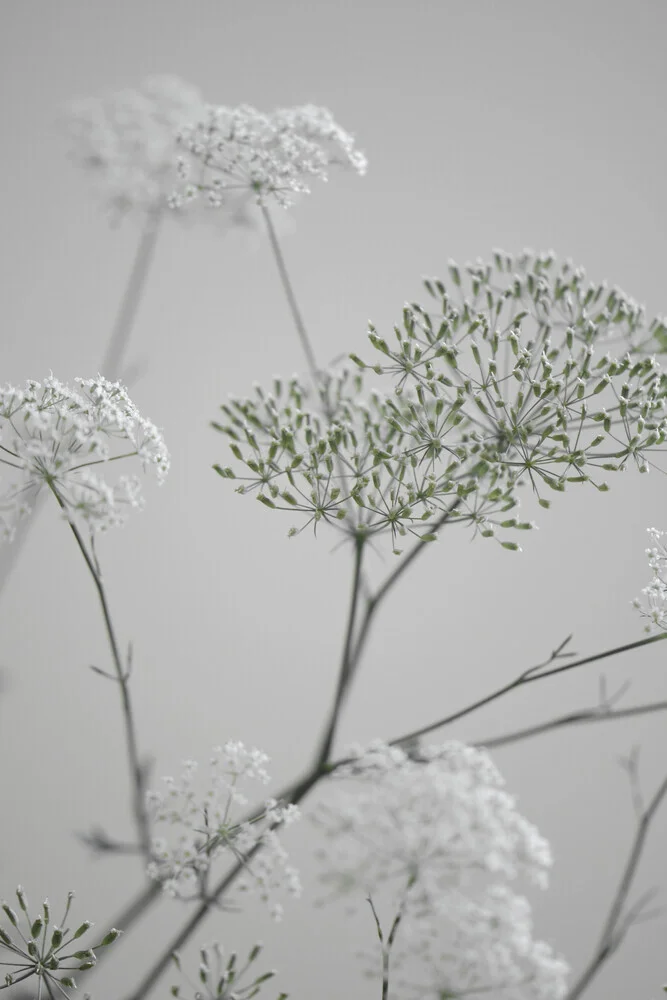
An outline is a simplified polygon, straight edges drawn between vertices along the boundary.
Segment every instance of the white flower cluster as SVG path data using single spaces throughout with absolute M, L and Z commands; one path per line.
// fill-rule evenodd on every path
M 175 76 L 150 76 L 136 89 L 126 89 L 72 102 L 68 109 L 67 123 L 73 160 L 91 174 L 113 213 L 122 214 L 133 209 L 145 211 L 158 210 L 166 205 L 166 198 L 175 180 L 176 132 L 188 122 L 202 115 L 205 104 L 198 89 Z
M 11 540 L 19 517 L 30 510 L 26 497 L 33 498 L 44 485 L 52 488 L 68 520 L 82 519 L 92 531 L 103 530 L 123 522 L 127 507 L 141 508 L 143 502 L 136 477 L 121 477 L 113 486 L 90 470 L 92 466 L 137 455 L 144 467 L 154 466 L 159 483 L 163 481 L 169 469 L 169 456 L 160 431 L 140 414 L 120 383 L 112 383 L 100 376 L 93 379 L 76 379 L 77 389 L 72 389 L 50 375 L 42 382 L 28 381 L 23 389 L 8 385 L 0 388 L 0 464 L 12 470 L 16 478 L 0 496 L 0 538 Z M 120 455 L 112 452 L 112 442 L 123 442 L 124 448 Z
M 664 540 L 667 533 L 654 527 L 647 530 L 654 543 L 652 547 L 646 549 L 650 569 L 654 572 L 650 584 L 641 591 L 645 598 L 644 604 L 638 599 L 633 600 L 633 604 L 648 621 L 645 631 L 650 632 L 656 629 L 667 630 L 667 545 Z
M 309 193 L 309 178 L 327 181 L 330 166 L 343 166 L 364 175 L 367 165 L 366 157 L 355 148 L 353 138 L 337 124 L 327 109 L 311 105 L 277 110 L 271 113 L 263 113 L 248 105 L 236 107 L 209 106 L 204 114 L 179 131 L 179 144 L 184 152 L 177 165 L 185 187 L 171 196 L 170 205 L 179 209 L 203 193 L 214 207 L 224 206 L 229 191 L 253 191 L 258 203 L 264 204 L 270 195 L 286 208 L 292 203 L 296 194 Z
M 419 985 L 418 996 L 427 1000 L 489 992 L 497 998 L 558 998 L 564 996 L 567 965 L 545 943 L 533 940 L 529 904 L 506 884 L 521 875 L 544 888 L 552 860 L 549 846 L 534 827 L 517 811 L 515 801 L 504 789 L 504 781 L 486 752 L 453 741 L 409 755 L 401 749 L 377 742 L 333 775 L 346 784 L 329 804 L 321 806 L 315 816 L 331 844 L 323 854 L 326 864 L 324 879 L 337 892 L 390 893 L 391 913 L 402 912 L 399 936 L 407 953 L 392 955 L 392 963 L 404 967 L 419 957 L 429 970 L 429 983 Z M 404 991 L 415 984 L 405 980 L 401 985 Z
M 214 860 L 222 854 L 244 862 L 245 876 L 236 886 L 243 892 L 256 887 L 262 900 L 270 904 L 275 919 L 282 917 L 282 906 L 274 900 L 274 894 L 284 890 L 297 897 L 301 890 L 298 874 L 289 864 L 286 852 L 276 832 L 276 828 L 291 823 L 300 816 L 296 805 L 281 805 L 274 799 L 266 800 L 262 812 L 250 821 L 239 820 L 235 809 L 247 805 L 247 798 L 238 785 L 251 779 L 266 785 L 270 779 L 264 767 L 269 758 L 257 749 L 247 749 L 243 743 L 230 741 L 223 746 L 214 748 L 210 761 L 209 785 L 202 794 L 195 788 L 198 766 L 194 760 L 184 761 L 180 780 L 164 777 L 165 791 L 149 791 L 147 798 L 149 812 L 154 822 L 168 824 L 176 828 L 176 836 L 170 840 L 165 837 L 154 838 L 152 845 L 153 858 L 148 867 L 148 876 L 161 882 L 168 895 L 185 899 L 200 896 L 202 883 Z

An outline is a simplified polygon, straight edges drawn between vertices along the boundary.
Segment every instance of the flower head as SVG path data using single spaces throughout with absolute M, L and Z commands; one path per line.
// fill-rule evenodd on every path
M 335 894 L 355 892 L 360 898 L 385 894 L 390 911 L 401 913 L 400 933 L 406 955 L 397 954 L 395 961 L 404 966 L 408 956 L 420 956 L 439 978 L 439 989 L 452 996 L 484 989 L 498 990 L 493 996 L 563 996 L 563 963 L 559 987 L 550 993 L 540 993 L 536 985 L 554 959 L 548 947 L 532 939 L 529 904 L 507 884 L 522 876 L 545 888 L 552 859 L 548 844 L 516 808 L 515 800 L 503 789 L 504 782 L 487 753 L 454 741 L 438 746 L 424 747 L 418 757 L 378 742 L 334 773 L 334 799 L 321 807 L 314 817 L 327 839 L 324 881 L 332 886 Z M 417 995 L 438 998 L 435 989 Z
M 52 924 L 50 903 L 46 899 L 38 916 L 30 915 L 24 890 L 19 886 L 16 893 L 22 915 L 16 913 L 8 903 L 3 901 L 0 906 L 11 927 L 8 931 L 0 926 L 0 955 L 10 954 L 8 960 L 0 959 L 0 964 L 12 968 L 4 977 L 4 988 L 24 981 L 35 975 L 40 981 L 39 993 L 41 997 L 41 983 L 45 982 L 49 996 L 53 996 L 55 992 L 62 996 L 70 996 L 67 990 L 76 988 L 76 983 L 70 973 L 74 971 L 86 971 L 94 967 L 97 960 L 95 949 L 111 945 L 122 932 L 112 928 L 94 947 L 82 948 L 80 944 L 75 944 L 94 926 L 86 920 L 73 931 L 66 926 L 74 893 L 68 893 L 63 917 L 58 925 Z M 21 928 L 22 919 L 28 930 L 24 933 Z
M 645 550 L 653 576 L 651 582 L 642 590 L 645 600 L 634 599 L 633 604 L 648 621 L 645 631 L 649 632 L 656 630 L 667 631 L 667 545 L 664 540 L 667 533 L 654 527 L 647 530 L 654 544 Z
M 197 791 L 196 784 L 198 766 L 195 761 L 185 761 L 180 781 L 168 776 L 163 779 L 164 790 L 148 792 L 148 809 L 155 823 L 163 823 L 175 828 L 175 837 L 155 837 L 152 847 L 153 858 L 148 869 L 149 876 L 161 882 L 166 892 L 174 897 L 190 898 L 199 894 L 201 881 L 215 859 L 222 855 L 231 856 L 244 864 L 244 876 L 237 885 L 240 890 L 257 889 L 262 899 L 271 905 L 274 917 L 279 920 L 282 910 L 280 904 L 275 902 L 274 893 L 286 890 L 295 896 L 300 894 L 299 874 L 289 865 L 287 854 L 275 830 L 299 817 L 299 809 L 293 805 L 284 806 L 272 799 L 266 800 L 263 809 L 249 821 L 239 818 L 236 810 L 247 803 L 246 795 L 239 787 L 249 780 L 266 784 L 270 779 L 264 767 L 269 758 L 257 749 L 247 749 L 243 743 L 230 741 L 222 747 L 214 748 L 210 761 L 210 779 L 204 791 Z
M 45 486 L 52 489 L 68 520 L 82 519 L 93 532 L 122 523 L 128 507 L 141 507 L 143 503 L 137 478 L 122 476 L 112 485 L 92 470 L 116 460 L 137 457 L 145 468 L 154 467 L 159 482 L 163 481 L 169 469 L 169 457 L 160 431 L 139 413 L 120 383 L 112 383 L 100 376 L 93 379 L 76 379 L 77 387 L 73 389 L 49 375 L 43 382 L 28 381 L 23 389 L 11 386 L 0 387 L 0 461 L 15 479 L 0 497 L 0 534 L 9 540 L 13 536 L 17 519 L 29 510 L 28 499 Z
M 241 479 L 240 493 L 256 489 L 263 504 L 306 514 L 312 522 L 326 521 L 348 534 L 391 532 L 393 540 L 409 532 L 431 542 L 442 519 L 467 522 L 485 538 L 505 529 L 526 530 L 534 526 L 517 518 L 518 488 L 529 483 L 543 508 L 550 506 L 549 491 L 562 492 L 572 484 L 589 483 L 602 492 L 609 488 L 598 474 L 622 470 L 633 464 L 644 473 L 667 437 L 667 375 L 654 358 L 626 353 L 615 359 L 605 350 L 612 334 L 630 346 L 643 323 L 643 312 L 615 291 L 601 304 L 602 287 L 585 285 L 582 271 L 566 262 L 556 269 L 553 256 L 524 253 L 516 261 L 497 253 L 494 264 L 468 265 L 467 278 L 455 264 L 450 265 L 451 288 L 436 279 L 425 282 L 427 290 L 438 301 L 435 311 L 415 303 L 406 305 L 392 345 L 371 326 L 368 340 L 381 359 L 372 363 L 350 354 L 357 367 L 393 381 L 393 391 L 366 390 L 360 374 L 328 373 L 319 381 L 320 406 L 311 404 L 301 379 L 276 380 L 273 393 L 257 387 L 254 396 L 221 406 L 226 422 L 213 425 L 230 438 L 233 456 L 247 468 L 240 474 L 231 467 L 215 467 L 222 476 Z M 497 539 L 505 548 L 518 549 L 516 542 Z
M 309 192 L 309 180 L 315 178 L 326 181 L 330 166 L 343 166 L 363 175 L 366 170 L 366 157 L 355 148 L 353 138 L 337 124 L 328 109 L 309 105 L 263 113 L 248 105 L 236 107 L 208 106 L 205 112 L 179 131 L 179 142 L 182 152 L 179 162 L 179 172 L 184 182 L 183 189 L 172 194 L 171 205 L 177 209 L 204 194 L 211 205 L 220 208 L 235 191 L 252 192 L 259 203 L 264 204 L 271 197 L 287 208 L 294 200 L 295 195 Z

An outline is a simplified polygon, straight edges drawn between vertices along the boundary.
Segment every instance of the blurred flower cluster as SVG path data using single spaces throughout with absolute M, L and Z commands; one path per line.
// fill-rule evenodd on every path
M 11 541 L 19 517 L 29 511 L 29 503 L 45 485 L 52 490 L 69 520 L 82 519 L 92 531 L 103 530 L 123 522 L 127 508 L 141 507 L 143 502 L 136 477 L 122 477 L 113 485 L 91 471 L 91 467 L 137 456 L 144 467 L 153 466 L 159 482 L 163 481 L 169 469 L 169 456 L 160 431 L 139 413 L 121 384 L 109 382 L 101 376 L 91 379 L 76 379 L 77 388 L 73 389 L 49 375 L 42 383 L 28 380 L 23 389 L 8 385 L 0 388 L 0 465 L 12 470 L 16 480 L 0 495 L 0 536 Z M 121 453 L 112 450 L 113 444 L 124 446 Z
M 67 109 L 67 125 L 70 138 L 72 159 L 89 173 L 112 212 L 121 215 L 131 210 L 154 211 L 164 207 L 175 178 L 176 132 L 185 124 L 202 116 L 204 104 L 199 89 L 174 76 L 150 76 L 136 89 L 126 89 L 72 102 Z
M 504 781 L 486 752 L 452 741 L 439 746 L 422 747 L 417 754 L 376 742 L 365 751 L 357 748 L 354 759 L 334 773 L 330 798 L 319 806 L 314 816 L 329 844 L 321 853 L 324 867 L 323 881 L 332 887 L 334 896 L 351 893 L 382 900 L 389 913 L 400 913 L 397 950 L 391 961 L 405 976 L 417 962 L 419 983 L 397 978 L 392 988 L 405 997 L 411 988 L 423 1000 L 491 993 L 494 997 L 557 998 L 564 996 L 567 966 L 545 943 L 532 939 L 530 905 L 507 884 L 521 876 L 544 888 L 552 857 L 548 844 L 516 808 L 515 800 L 503 789 Z
M 73 161 L 88 173 L 111 218 L 116 220 L 131 212 L 148 214 L 155 220 L 167 207 L 168 199 L 177 181 L 177 134 L 182 127 L 205 116 L 206 104 L 197 88 L 174 75 L 149 76 L 135 89 L 129 88 L 71 102 L 66 111 L 66 127 L 70 142 L 70 154 Z M 254 226 L 252 198 L 247 192 L 231 192 L 222 214 L 205 213 L 205 217 L 227 228 Z M 170 212 L 171 217 L 191 221 L 193 213 Z
M 434 313 L 416 303 L 406 304 L 393 348 L 372 327 L 368 339 L 383 361 L 370 364 L 351 354 L 356 366 L 392 378 L 394 392 L 366 391 L 361 374 L 329 373 L 319 385 L 320 407 L 307 407 L 308 391 L 297 375 L 286 382 L 276 379 L 271 393 L 256 385 L 254 396 L 221 406 L 227 422 L 212 425 L 232 439 L 231 451 L 250 473 L 241 476 L 230 467 L 215 466 L 222 476 L 241 479 L 240 493 L 255 489 L 265 506 L 303 512 L 310 522 L 324 520 L 347 532 L 375 534 L 390 528 L 394 540 L 426 521 L 425 540 L 434 540 L 428 523 L 449 509 L 449 519 L 469 522 L 484 537 L 494 537 L 498 529 L 530 529 L 533 525 L 508 513 L 518 506 L 517 488 L 528 481 L 546 508 L 545 489 L 562 493 L 570 483 L 592 483 L 599 491 L 609 489 L 596 473 L 624 470 L 630 460 L 644 473 L 650 468 L 650 453 L 664 443 L 667 432 L 667 377 L 653 356 L 633 356 L 628 350 L 618 359 L 600 351 L 612 336 L 624 337 L 629 347 L 643 325 L 642 312 L 616 290 L 601 301 L 605 287 L 585 284 L 583 272 L 566 262 L 556 267 L 553 255 L 525 253 L 516 260 L 496 252 L 493 263 L 466 266 L 467 286 L 458 267 L 450 264 L 451 289 L 436 279 L 424 283 L 439 305 Z M 502 541 L 505 548 L 518 549 L 516 542 Z
M 649 566 L 653 574 L 651 582 L 642 590 L 645 600 L 635 599 L 633 604 L 648 621 L 645 631 L 650 632 L 656 629 L 667 631 L 667 545 L 664 540 L 667 533 L 654 527 L 647 530 L 654 544 L 646 550 Z
M 149 877 L 161 882 L 167 894 L 184 899 L 201 897 L 212 861 L 222 856 L 242 862 L 245 875 L 235 884 L 239 891 L 258 890 L 263 901 L 270 904 L 275 919 L 282 917 L 282 905 L 274 900 L 274 893 L 284 891 L 298 897 L 301 888 L 297 872 L 289 865 L 287 855 L 276 830 L 299 818 L 299 809 L 293 805 L 283 806 L 273 799 L 266 800 L 262 810 L 252 820 L 239 820 L 237 810 L 248 802 L 239 785 L 252 780 L 265 784 L 270 780 L 265 768 L 269 757 L 255 749 L 247 749 L 243 743 L 230 741 L 223 746 L 214 748 L 210 761 L 209 785 L 202 793 L 196 787 L 198 765 L 194 760 L 184 761 L 180 781 L 168 776 L 163 779 L 165 790 L 148 792 L 147 799 L 149 813 L 155 823 L 163 823 L 175 828 L 175 837 L 154 837 L 152 845 L 152 859 L 148 869 Z
M 342 166 L 363 175 L 367 165 L 366 157 L 355 148 L 353 138 L 337 124 L 327 109 L 311 105 L 276 110 L 270 113 L 261 112 L 247 104 L 236 108 L 208 106 L 205 112 L 180 130 L 179 141 L 182 153 L 177 165 L 184 185 L 169 198 L 173 208 L 180 208 L 204 194 L 209 204 L 216 207 L 225 206 L 230 192 L 250 192 L 261 205 L 273 198 L 285 208 L 292 204 L 296 195 L 309 192 L 309 180 L 314 178 L 326 181 L 331 166 Z
M 259 943 L 252 948 L 244 964 L 239 964 L 237 954 L 232 952 L 225 962 L 223 948 L 217 943 L 200 948 L 199 958 L 198 981 L 196 987 L 183 973 L 180 957 L 178 953 L 173 953 L 173 960 L 180 973 L 187 981 L 191 994 L 192 1000 L 249 1000 L 260 992 L 261 986 L 275 976 L 275 971 L 270 971 L 259 975 L 244 985 L 243 980 L 248 976 L 250 969 L 261 953 L 262 947 Z M 180 986 L 176 985 L 171 988 L 171 996 L 185 998 Z M 281 993 L 277 1000 L 287 1000 L 287 993 Z
M 13 971 L 6 974 L 1 989 L 18 984 L 34 977 L 38 979 L 37 996 L 70 996 L 67 989 L 76 989 L 76 981 L 70 973 L 76 971 L 86 971 L 94 967 L 97 960 L 95 949 L 109 946 L 117 940 L 121 932 L 113 928 L 95 946 L 83 948 L 76 943 L 94 926 L 86 920 L 73 931 L 66 926 L 74 893 L 68 893 L 64 914 L 59 924 L 52 924 L 50 903 L 46 899 L 38 916 L 30 915 L 25 893 L 20 885 L 16 894 L 27 932 L 21 930 L 21 918 L 6 901 L 2 901 L 1 908 L 11 927 L 9 932 L 0 926 L 0 953 L 9 952 L 11 960 L 0 959 L 0 965 L 8 967 Z

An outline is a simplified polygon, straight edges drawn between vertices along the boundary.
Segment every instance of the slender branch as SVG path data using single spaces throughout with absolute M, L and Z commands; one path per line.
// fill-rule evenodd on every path
M 154 256 L 155 247 L 160 226 L 161 212 L 148 213 L 139 244 L 121 303 L 100 368 L 101 373 L 111 380 L 120 377 L 123 360 Z M 22 519 L 18 524 L 12 544 L 4 546 L 0 551 L 0 595 L 3 590 L 22 552 L 32 526 L 45 503 L 47 493 L 38 493 L 35 499 L 31 515 Z
M 624 920 L 621 919 L 626 902 L 634 881 L 644 848 L 650 825 L 660 805 L 667 794 L 667 776 L 660 785 L 649 804 L 640 816 L 634 840 L 615 895 L 602 931 L 598 946 L 590 961 L 567 995 L 566 1000 L 577 1000 L 589 985 L 609 958 L 617 951 L 632 923 L 636 921 L 638 914 L 636 906 L 631 909 Z M 648 900 L 644 898 L 642 906 Z
M 155 209 L 148 212 L 120 307 L 101 366 L 101 373 L 111 381 L 122 377 L 122 362 L 137 315 L 153 260 L 162 217 L 162 210 Z
M 494 749 L 524 740 L 551 731 L 573 725 L 594 722 L 606 722 L 624 718 L 628 718 L 667 710 L 667 701 L 660 701 L 631 707 L 616 711 L 600 709 L 599 707 L 567 714 L 534 726 L 515 731 L 504 735 L 475 741 L 475 745 L 489 749 Z
M 126 744 L 133 787 L 133 806 L 142 854 L 147 858 L 150 853 L 150 831 L 144 801 L 144 771 L 139 754 L 128 682 L 128 672 L 123 663 L 101 575 L 98 568 L 86 547 L 78 527 L 70 519 L 68 523 L 95 584 L 103 615 L 117 681 L 120 689 Z M 55 488 L 51 488 L 61 509 L 65 510 L 65 504 Z
M 554 650 L 549 660 L 542 664 L 530 668 L 522 673 L 516 679 L 454 713 L 390 741 L 391 745 L 413 741 L 426 734 L 458 720 L 491 703 L 512 691 L 524 685 L 563 673 L 615 655 L 644 647 L 667 639 L 667 632 L 620 646 L 562 665 L 548 669 L 542 669 L 563 653 Z
M 169 963 L 171 951 L 181 947 L 204 918 L 209 908 L 215 904 L 229 887 L 242 869 L 242 865 L 237 865 L 215 886 L 206 902 L 201 905 L 193 918 L 170 945 L 168 950 L 147 975 L 138 990 L 127 1000 L 143 1000 L 146 991 L 152 987 Z M 349 761 L 348 757 L 315 766 L 301 779 L 288 785 L 275 796 L 279 801 L 298 803 L 323 778 L 330 774 Z M 153 883 L 137 895 L 127 908 L 112 921 L 112 925 L 127 929 L 161 896 L 161 889 L 158 883 Z M 573 667 L 614 655 L 619 652 L 646 646 L 664 636 L 656 636 L 609 650 L 569 665 Z M 528 669 L 520 677 L 529 676 L 557 658 L 566 655 L 562 651 L 567 641 L 554 650 L 546 662 Z M 651 706 L 639 706 L 635 709 L 629 709 L 613 713 L 614 717 L 624 715 L 639 714 L 640 709 L 652 710 Z M 400 566 L 381 589 L 385 593 L 400 571 Z M 413 733 L 391 741 L 392 745 L 407 742 Z M 500 690 L 504 693 L 519 685 L 514 682 Z M 256 809 L 246 817 L 248 821 L 258 813 Z M 474 705 L 462 713 L 467 714 L 474 710 Z M 417 552 L 424 547 L 423 543 L 415 548 Z M 444 725 L 449 720 L 442 720 L 436 725 Z M 491 698 L 500 697 L 497 691 Z M 491 741 L 487 741 L 482 745 L 489 746 Z M 532 677 L 537 679 L 545 674 Z M 560 672 L 553 669 L 550 673 Z M 490 699 L 483 699 L 484 704 Z
M 352 671 L 351 651 L 360 593 L 361 574 L 365 539 L 363 535 L 358 535 L 355 539 L 355 555 L 352 590 L 345 637 L 337 687 L 332 708 L 326 724 L 320 747 L 316 757 L 316 765 L 318 769 L 328 761 L 345 696 L 351 679 Z
M 371 896 L 366 897 L 370 906 L 376 927 L 377 934 L 380 942 L 382 965 L 381 996 L 381 1000 L 387 1000 L 388 996 L 389 980 L 389 954 L 388 949 L 385 945 L 381 924 Z
M 280 278 L 289 306 L 300 341 L 305 354 L 313 382 L 316 387 L 320 384 L 320 373 L 317 365 L 314 351 L 294 293 L 285 262 L 269 210 L 263 203 L 261 209 L 265 221 L 272 250 L 278 269 Z

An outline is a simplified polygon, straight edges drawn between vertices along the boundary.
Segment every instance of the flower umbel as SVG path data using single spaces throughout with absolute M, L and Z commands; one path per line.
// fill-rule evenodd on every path
M 11 386 L 0 387 L 0 463 L 10 469 L 16 478 L 0 497 L 0 536 L 12 539 L 18 517 L 30 511 L 28 498 L 33 498 L 44 485 L 53 490 L 68 520 L 82 519 L 92 531 L 103 530 L 123 522 L 128 507 L 140 508 L 143 503 L 137 478 L 122 476 L 113 486 L 92 471 L 92 467 L 137 456 L 144 467 L 153 466 L 159 482 L 163 481 L 169 469 L 169 456 L 160 431 L 139 413 L 120 383 L 112 383 L 100 376 L 93 379 L 76 379 L 77 389 L 72 389 L 50 375 L 41 383 L 31 380 L 21 389 Z
M 439 281 L 426 281 L 427 290 L 439 300 L 435 313 L 413 302 L 405 306 L 394 349 L 371 327 L 369 340 L 383 361 L 372 365 L 351 354 L 356 366 L 393 379 L 394 393 L 365 392 L 361 376 L 331 372 L 318 388 L 326 406 L 307 406 L 308 392 L 296 375 L 286 383 L 276 378 L 273 393 L 256 387 L 255 396 L 221 406 L 227 422 L 212 425 L 230 438 L 232 453 L 247 467 L 239 493 L 255 489 L 265 506 L 303 512 L 314 523 L 324 520 L 351 534 L 391 531 L 393 540 L 425 522 L 422 540 L 434 540 L 433 525 L 444 512 L 449 520 L 467 521 L 484 537 L 494 537 L 499 529 L 530 529 L 533 525 L 516 517 L 518 486 L 530 483 L 542 506 L 549 507 L 544 491 L 563 492 L 571 483 L 590 483 L 602 492 L 609 488 L 597 472 L 622 471 L 632 462 L 644 473 L 667 436 L 667 376 L 653 357 L 596 355 L 613 333 L 630 345 L 643 320 L 641 311 L 615 292 L 601 305 L 602 287 L 585 285 L 582 272 L 567 263 L 554 270 L 554 256 L 523 254 L 516 261 L 497 252 L 494 265 L 468 265 L 468 289 L 458 266 L 451 264 L 452 290 Z M 215 466 L 225 478 L 238 478 L 234 468 Z M 518 549 L 516 541 L 500 541 L 505 548 Z
M 236 953 L 232 953 L 225 962 L 223 948 L 217 943 L 201 948 L 197 985 L 193 984 L 183 972 L 179 955 L 175 952 L 172 957 L 176 966 L 186 980 L 193 1000 L 249 1000 L 260 992 L 261 985 L 276 976 L 274 970 L 259 975 L 243 986 L 243 980 L 249 975 L 249 970 L 261 953 L 262 948 L 260 944 L 253 946 L 244 964 L 238 964 Z M 171 989 L 171 996 L 185 999 L 185 995 L 176 984 Z M 287 1000 L 288 993 L 281 993 L 277 1000 Z
M 230 741 L 223 746 L 214 748 L 210 761 L 210 779 L 205 792 L 198 792 L 195 787 L 198 766 L 195 761 L 184 761 L 180 782 L 169 776 L 163 779 L 166 791 L 149 791 L 147 798 L 148 808 L 155 823 L 165 823 L 175 828 L 176 835 L 171 841 L 165 837 L 154 838 L 152 846 L 153 859 L 148 868 L 149 876 L 161 882 L 168 895 L 184 899 L 200 897 L 212 862 L 219 857 L 233 858 L 244 865 L 244 878 L 237 884 L 240 891 L 256 888 L 264 902 L 270 903 L 274 918 L 280 919 L 283 907 L 274 901 L 274 894 L 285 890 L 296 897 L 301 890 L 297 871 L 290 866 L 276 829 L 297 819 L 300 811 L 293 805 L 283 806 L 273 799 L 267 799 L 263 807 L 251 820 L 241 820 L 237 814 L 238 808 L 247 804 L 247 798 L 238 786 L 252 779 L 266 785 L 270 779 L 264 767 L 269 758 L 257 749 L 248 749 L 242 743 Z
M 177 167 L 185 185 L 171 196 L 170 205 L 179 208 L 203 195 L 214 208 L 224 205 L 230 193 L 241 191 L 252 192 L 260 205 L 272 198 L 287 208 L 299 193 L 309 193 L 309 180 L 315 178 L 326 181 L 330 167 L 339 166 L 351 169 L 363 176 L 367 167 L 366 157 L 355 148 L 353 138 L 337 124 L 327 109 L 311 105 L 282 109 L 269 113 L 263 113 L 248 105 L 236 107 L 208 106 L 205 114 L 192 119 L 191 123 L 180 130 L 178 141 L 182 151 Z
M 424 748 L 414 755 L 378 742 L 334 774 L 334 799 L 320 807 L 314 818 L 327 837 L 328 847 L 322 853 L 326 869 L 323 880 L 333 887 L 334 895 L 353 892 L 360 898 L 384 894 L 390 912 L 401 911 L 400 936 L 405 951 L 396 955 L 395 962 L 409 970 L 417 955 L 432 969 L 439 985 L 402 981 L 403 994 L 410 986 L 418 997 L 460 996 L 492 991 L 495 997 L 563 997 L 566 966 L 544 943 L 533 941 L 529 904 L 507 885 L 521 875 L 544 888 L 552 861 L 549 846 L 534 827 L 517 811 L 515 801 L 503 788 L 503 780 L 486 752 L 454 742 Z
M 12 969 L 4 977 L 4 983 L 0 984 L 1 990 L 24 981 L 34 976 L 38 977 L 37 1000 L 54 995 L 53 988 L 61 995 L 69 996 L 67 989 L 76 989 L 76 983 L 70 973 L 74 971 L 86 971 L 94 967 L 96 960 L 95 949 L 111 945 L 122 932 L 112 928 L 93 948 L 82 948 L 75 944 L 94 926 L 86 920 L 73 932 L 66 925 L 74 893 L 68 893 L 64 914 L 58 926 L 51 923 L 51 910 L 48 900 L 44 901 L 40 914 L 33 916 L 29 915 L 27 899 L 23 890 L 19 885 L 16 894 L 23 917 L 15 912 L 7 902 L 2 902 L 1 907 L 11 927 L 9 932 L 0 926 L 0 949 L 10 954 L 11 958 L 6 960 L 0 958 L 0 964 Z M 27 927 L 25 934 L 20 925 L 22 918 Z

